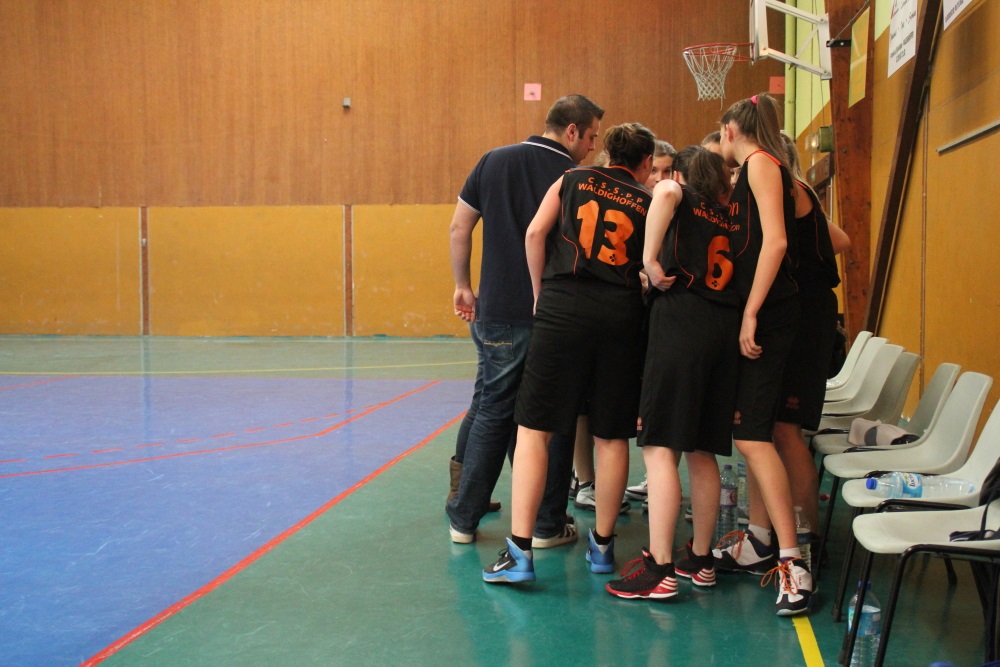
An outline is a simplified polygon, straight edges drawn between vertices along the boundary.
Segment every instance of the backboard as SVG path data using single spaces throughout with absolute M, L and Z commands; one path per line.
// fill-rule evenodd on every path
M 753 63 L 762 58 L 773 58 L 812 73 L 827 80 L 832 78 L 830 51 L 828 44 L 830 37 L 828 14 L 819 15 L 806 12 L 779 0 L 750 0 L 749 24 L 750 28 L 751 58 Z M 767 18 L 769 9 L 791 17 L 812 27 L 812 32 L 802 43 L 803 50 L 811 45 L 814 39 L 818 48 L 818 62 L 811 62 L 801 58 L 801 53 L 792 55 L 773 47 L 769 42 Z

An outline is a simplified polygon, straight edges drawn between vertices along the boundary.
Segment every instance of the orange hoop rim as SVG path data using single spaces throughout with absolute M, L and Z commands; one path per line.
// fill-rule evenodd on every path
M 732 42 L 717 42 L 711 43 L 701 44 L 685 47 L 682 52 L 686 55 L 698 56 L 713 55 L 730 55 L 729 50 L 733 49 L 732 56 L 734 62 L 749 62 L 753 60 L 752 55 L 752 50 L 753 44 L 749 42 L 742 43 Z

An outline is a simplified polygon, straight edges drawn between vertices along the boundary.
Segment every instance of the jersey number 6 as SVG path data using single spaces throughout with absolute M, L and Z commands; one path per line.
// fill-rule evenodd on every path
M 724 236 L 716 236 L 711 240 L 708 250 L 708 263 L 705 282 L 710 289 L 720 291 L 726 287 L 732 276 L 734 268 L 732 262 L 722 253 L 730 253 L 730 247 L 729 237 Z

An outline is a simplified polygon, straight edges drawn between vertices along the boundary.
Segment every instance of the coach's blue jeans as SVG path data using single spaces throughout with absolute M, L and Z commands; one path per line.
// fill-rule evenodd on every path
M 483 371 L 484 367 L 483 348 L 476 323 L 471 323 L 469 327 L 471 337 L 476 348 L 477 356 L 477 370 L 474 387 L 474 391 L 471 404 L 460 426 L 456 441 L 454 460 L 459 463 L 463 463 L 469 435 L 477 414 L 483 386 Z
M 455 458 L 462 456 L 462 477 L 457 496 L 447 503 L 447 512 L 454 527 L 464 532 L 473 532 L 488 509 L 488 504 L 507 456 L 512 456 L 516 437 L 516 425 L 513 420 L 514 408 L 532 327 L 477 322 L 472 325 L 472 333 L 479 355 L 475 393 L 469 411 L 460 429 Z M 569 442 L 554 442 L 550 449 L 549 465 L 545 493 L 537 516 L 535 536 L 547 537 L 560 533 L 566 521 L 566 507 L 573 452 L 572 435 L 568 434 L 552 438 L 568 438 Z M 468 430 L 463 453 L 459 450 L 466 426 Z

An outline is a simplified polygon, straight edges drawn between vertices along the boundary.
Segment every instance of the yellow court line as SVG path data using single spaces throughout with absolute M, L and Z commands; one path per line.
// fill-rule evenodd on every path
M 805 661 L 806 667 L 824 667 L 824 662 L 818 646 L 817 641 L 808 617 L 804 616 L 797 616 L 792 619 L 796 630 Z
M 100 376 L 143 375 L 147 376 L 162 375 L 210 375 L 233 374 L 276 373 L 297 373 L 331 371 L 415 368 L 468 365 L 478 363 L 474 360 L 469 361 L 411 364 L 326 367 L 303 368 L 263 369 L 232 369 L 210 370 L 154 371 L 63 371 L 59 372 L 37 371 L 0 371 L 0 376 Z

